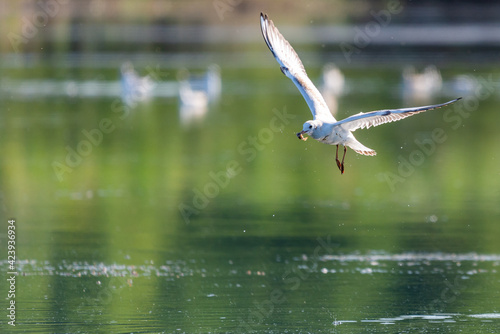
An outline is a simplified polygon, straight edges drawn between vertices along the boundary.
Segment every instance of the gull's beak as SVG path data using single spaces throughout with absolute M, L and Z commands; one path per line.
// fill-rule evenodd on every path
M 299 139 L 305 141 L 309 138 L 303 136 L 306 132 L 304 131 L 302 131 L 296 134 Z

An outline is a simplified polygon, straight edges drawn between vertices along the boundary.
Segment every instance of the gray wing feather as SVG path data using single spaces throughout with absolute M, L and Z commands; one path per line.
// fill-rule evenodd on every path
M 382 110 L 356 114 L 334 124 L 339 125 L 346 130 L 353 131 L 358 129 L 369 128 L 373 126 L 377 126 L 382 124 L 400 120 L 413 115 L 430 110 L 442 107 L 460 100 L 461 98 L 455 99 L 445 103 L 433 105 L 419 107 L 388 110 Z

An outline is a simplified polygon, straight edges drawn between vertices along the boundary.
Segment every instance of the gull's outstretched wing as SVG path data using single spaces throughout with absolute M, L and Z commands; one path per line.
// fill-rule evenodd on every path
M 410 108 L 387 110 L 382 110 L 365 113 L 360 113 L 349 117 L 334 124 L 335 125 L 339 125 L 343 128 L 350 131 L 354 131 L 360 128 L 368 128 L 395 121 L 426 111 L 442 107 L 455 102 L 461 99 L 461 97 L 445 103 L 427 106 Z
M 262 35 L 268 47 L 278 62 L 283 73 L 293 81 L 305 99 L 315 119 L 318 118 L 325 121 L 335 122 L 335 118 L 331 114 L 325 101 L 321 94 L 308 77 L 301 61 L 297 54 L 287 40 L 281 34 L 267 15 L 261 13 L 260 19 Z

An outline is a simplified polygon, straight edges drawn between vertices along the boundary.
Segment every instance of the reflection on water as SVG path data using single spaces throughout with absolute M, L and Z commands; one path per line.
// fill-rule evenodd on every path
M 132 251 L 123 255 L 122 262 L 113 263 L 60 260 L 56 262 L 45 260 L 19 260 L 17 266 L 20 276 L 27 283 L 38 277 L 50 282 L 48 288 L 42 287 L 44 297 L 43 308 L 53 308 L 55 300 L 50 291 L 60 289 L 66 291 L 63 304 L 74 305 L 78 310 L 77 316 L 92 319 L 87 326 L 98 326 L 105 318 L 96 314 L 110 313 L 106 309 L 117 308 L 120 312 L 110 316 L 112 331 L 133 314 L 135 308 L 148 310 L 149 325 L 143 325 L 150 331 L 160 330 L 190 332 L 232 332 L 245 329 L 252 331 L 267 331 L 272 329 L 282 332 L 289 328 L 289 324 L 307 321 L 306 327 L 317 332 L 329 332 L 334 328 L 351 333 L 374 330 L 385 330 L 385 326 L 398 325 L 400 330 L 413 330 L 417 328 L 433 330 L 438 323 L 441 327 L 440 331 L 457 329 L 456 324 L 471 326 L 496 322 L 500 315 L 495 309 L 496 302 L 490 298 L 482 301 L 484 313 L 476 313 L 470 310 L 470 301 L 478 298 L 472 281 L 483 278 L 487 281 L 499 274 L 500 255 L 467 253 L 407 253 L 391 254 L 380 252 L 327 255 L 313 260 L 304 254 L 299 256 L 283 253 L 271 261 L 265 260 L 261 263 L 247 263 L 235 255 L 229 255 L 221 261 L 210 254 L 192 254 L 187 258 L 180 253 L 171 253 L 171 259 L 158 263 L 152 259 L 136 264 L 131 264 L 138 254 Z M 135 297 L 134 308 L 112 306 L 133 295 L 135 290 L 152 292 L 153 302 Z M 78 279 L 87 297 L 82 298 L 79 289 L 69 291 L 65 286 L 65 280 Z M 75 328 L 73 315 L 66 319 L 65 328 Z M 166 316 L 170 317 L 164 327 L 156 323 Z M 23 295 L 40 288 L 28 285 Z M 1 261 L 0 268 L 8 267 L 7 261 Z M 316 318 L 318 322 L 311 324 L 310 317 Z M 415 282 L 420 281 L 423 286 L 420 290 Z M 211 310 L 205 318 L 206 307 Z M 407 286 L 399 285 L 406 280 Z M 276 280 L 281 275 L 283 282 Z M 246 322 L 253 319 L 254 323 Z
M 123 89 L 121 81 L 103 80 L 90 80 L 76 81 L 74 80 L 30 79 L 19 80 L 15 79 L 5 78 L 0 81 L 0 94 L 18 99 L 41 98 L 56 96 L 78 98 L 122 97 Z M 168 98 L 177 96 L 178 92 L 178 84 L 174 81 L 162 81 L 160 82 L 155 82 L 148 91 L 148 95 L 155 97 L 159 97 Z M 124 101 L 129 101 L 131 93 L 137 95 L 138 93 L 131 92 L 129 88 L 125 88 L 127 92 Z
M 497 273 L 496 267 L 500 266 L 500 255 L 484 255 L 472 253 L 463 254 L 427 253 L 380 254 L 375 253 L 368 255 L 353 254 L 337 255 L 326 255 L 316 260 L 330 264 L 323 263 L 320 269 L 316 263 L 312 268 L 305 265 L 297 265 L 296 269 L 325 274 L 348 273 L 373 274 L 377 273 L 382 274 L 386 273 L 399 274 L 418 275 L 426 272 L 439 273 L 444 273 L 446 268 L 453 268 L 456 274 L 460 274 L 462 279 L 469 279 L 472 275 L 491 273 Z M 188 261 L 181 260 L 169 261 L 161 265 L 155 265 L 152 260 L 148 264 L 130 265 L 114 263 L 109 266 L 103 263 L 71 262 L 64 260 L 60 263 L 53 265 L 49 261 L 25 260 L 17 261 L 16 266 L 23 276 L 44 275 L 72 276 L 77 277 L 86 276 L 127 277 L 168 276 L 177 278 L 196 275 L 202 277 L 218 275 L 225 270 L 218 268 L 204 268 L 198 264 L 196 258 Z M 227 271 L 223 274 L 236 277 L 246 275 L 265 275 L 265 270 L 254 271 L 244 268 L 241 272 L 234 270 Z M 291 262 L 306 262 L 310 259 L 305 255 L 291 259 Z M 2 261 L 0 265 L 7 266 L 8 262 Z M 231 259 L 227 261 L 231 264 L 235 261 Z M 454 272 L 447 271 L 448 275 Z

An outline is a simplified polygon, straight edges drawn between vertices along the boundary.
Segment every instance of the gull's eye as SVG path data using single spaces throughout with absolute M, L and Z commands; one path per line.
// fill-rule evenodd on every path
M 309 129 L 313 128 L 312 127 L 312 125 L 309 125 Z

